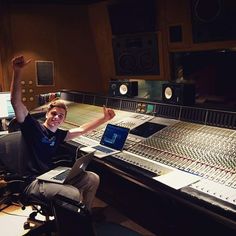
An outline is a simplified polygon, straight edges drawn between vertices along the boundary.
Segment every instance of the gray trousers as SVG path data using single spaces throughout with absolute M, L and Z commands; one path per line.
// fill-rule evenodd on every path
M 85 171 L 82 176 L 81 176 L 77 179 L 73 180 L 73 183 L 69 185 L 67 184 L 60 184 L 41 181 L 37 180 L 38 179 L 34 180 L 26 189 L 24 193 L 30 197 L 31 195 L 36 197 L 42 200 L 49 200 L 49 201 L 57 194 L 59 194 L 71 199 L 78 201 L 82 201 L 88 208 L 89 209 L 91 209 L 92 205 L 92 203 L 96 194 L 97 189 L 99 185 L 100 179 L 98 175 L 94 173 L 89 171 Z

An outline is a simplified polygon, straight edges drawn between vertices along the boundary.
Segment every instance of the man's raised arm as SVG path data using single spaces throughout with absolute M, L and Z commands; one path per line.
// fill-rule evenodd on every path
M 81 126 L 77 128 L 73 128 L 69 130 L 65 139 L 65 141 L 71 140 L 72 139 L 76 137 L 84 134 L 92 130 L 93 130 L 99 126 L 112 119 L 115 115 L 115 113 L 113 109 L 107 108 L 104 105 L 103 107 L 103 116 L 100 118 L 94 120 L 82 125 Z
M 22 70 L 31 60 L 26 61 L 24 57 L 23 56 L 19 56 L 12 59 L 13 74 L 11 84 L 10 90 L 11 92 L 11 102 L 13 106 L 15 113 L 16 118 L 19 123 L 21 123 L 24 121 L 26 116 L 27 116 L 28 112 L 27 108 L 25 106 L 22 101 L 21 82 L 21 74 Z

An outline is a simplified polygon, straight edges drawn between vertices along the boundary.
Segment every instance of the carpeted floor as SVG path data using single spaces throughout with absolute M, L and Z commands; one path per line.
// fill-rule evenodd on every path
M 14 205 L 7 208 L 2 212 L 0 212 L 0 227 L 1 231 L 0 235 L 3 236 L 19 236 L 23 235 L 28 232 L 28 230 L 24 230 L 23 225 L 31 211 L 31 207 L 27 207 L 24 211 L 19 207 Z M 96 197 L 93 207 L 102 209 L 101 210 L 103 215 L 104 215 L 104 219 L 102 219 L 102 223 L 111 222 L 124 226 L 133 230 L 144 236 L 154 236 L 156 235 L 152 233 L 140 226 L 123 215 L 115 209 L 104 202 L 97 198 Z M 43 219 L 43 216 L 38 215 L 40 216 L 36 216 L 40 219 Z

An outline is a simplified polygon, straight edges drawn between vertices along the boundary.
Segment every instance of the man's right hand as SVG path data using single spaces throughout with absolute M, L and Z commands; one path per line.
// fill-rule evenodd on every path
M 24 57 L 25 56 L 18 56 L 12 59 L 12 61 L 13 73 L 10 90 L 11 90 L 11 102 L 13 106 L 15 113 L 16 118 L 19 123 L 25 122 L 24 121 L 26 116 L 28 115 L 28 111 L 24 104 L 23 104 L 21 96 L 21 85 L 20 80 L 21 82 L 21 76 L 20 76 L 22 68 L 26 66 L 26 65 L 30 63 L 31 59 L 26 61 Z
M 13 70 L 16 71 L 18 71 L 31 62 L 31 59 L 30 59 L 26 61 L 24 57 L 25 56 L 18 56 L 14 58 L 13 57 L 12 62 Z

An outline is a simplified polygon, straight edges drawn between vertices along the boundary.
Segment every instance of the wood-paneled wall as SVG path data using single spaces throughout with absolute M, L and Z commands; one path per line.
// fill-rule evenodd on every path
M 36 107 L 36 101 L 29 101 L 29 97 L 36 98 L 36 94 L 57 91 L 60 89 L 72 89 L 91 92 L 103 93 L 107 93 L 108 89 L 108 83 L 111 78 L 126 79 L 159 80 L 170 80 L 170 71 L 169 52 L 184 51 L 206 50 L 219 48 L 236 47 L 236 41 L 206 42 L 208 43 L 193 43 L 192 35 L 191 14 L 190 0 L 156 0 L 156 32 L 158 36 L 158 42 L 160 69 L 160 75 L 132 76 L 117 76 L 115 70 L 112 43 L 112 33 L 107 10 L 107 5 L 113 1 L 110 1 L 103 1 L 89 5 L 63 4 L 11 4 L 6 1 L 1 1 L 0 6 L 0 59 L 1 63 L 0 68 L 0 84 L 4 91 L 9 90 L 10 82 L 12 73 L 10 63 L 11 58 L 15 55 L 24 54 L 27 58 L 31 58 L 32 62 L 24 72 L 23 76 L 26 91 L 24 95 L 27 99 L 26 105 L 30 108 Z M 34 60 L 54 61 L 55 82 L 54 86 L 37 86 Z M 170 42 L 169 31 L 169 26 L 181 25 L 182 29 L 182 36 L 183 40 L 180 42 Z M 29 93 L 29 89 L 33 89 L 33 93 Z M 28 84 L 30 80 L 33 84 Z
M 31 57 L 32 61 L 24 71 L 21 78 L 26 82 L 22 87 L 26 91 L 23 95 L 26 99 L 26 105 L 30 108 L 36 107 L 36 95 L 42 93 L 57 91 L 64 88 L 84 91 L 99 92 L 103 91 L 101 72 L 99 66 L 95 43 L 91 30 L 87 6 L 69 5 L 31 5 L 18 4 L 4 6 L 9 12 L 2 17 L 2 23 L 7 32 L 1 31 L 1 44 L 2 75 L 1 80 L 5 90 L 9 90 L 12 70 L 11 67 L 11 57 L 18 55 L 25 55 L 26 59 Z M 35 60 L 46 61 L 54 61 L 54 86 L 37 86 Z M 34 97 L 34 101 L 29 101 L 30 97 Z M 29 93 L 29 89 L 33 89 L 33 92 Z

